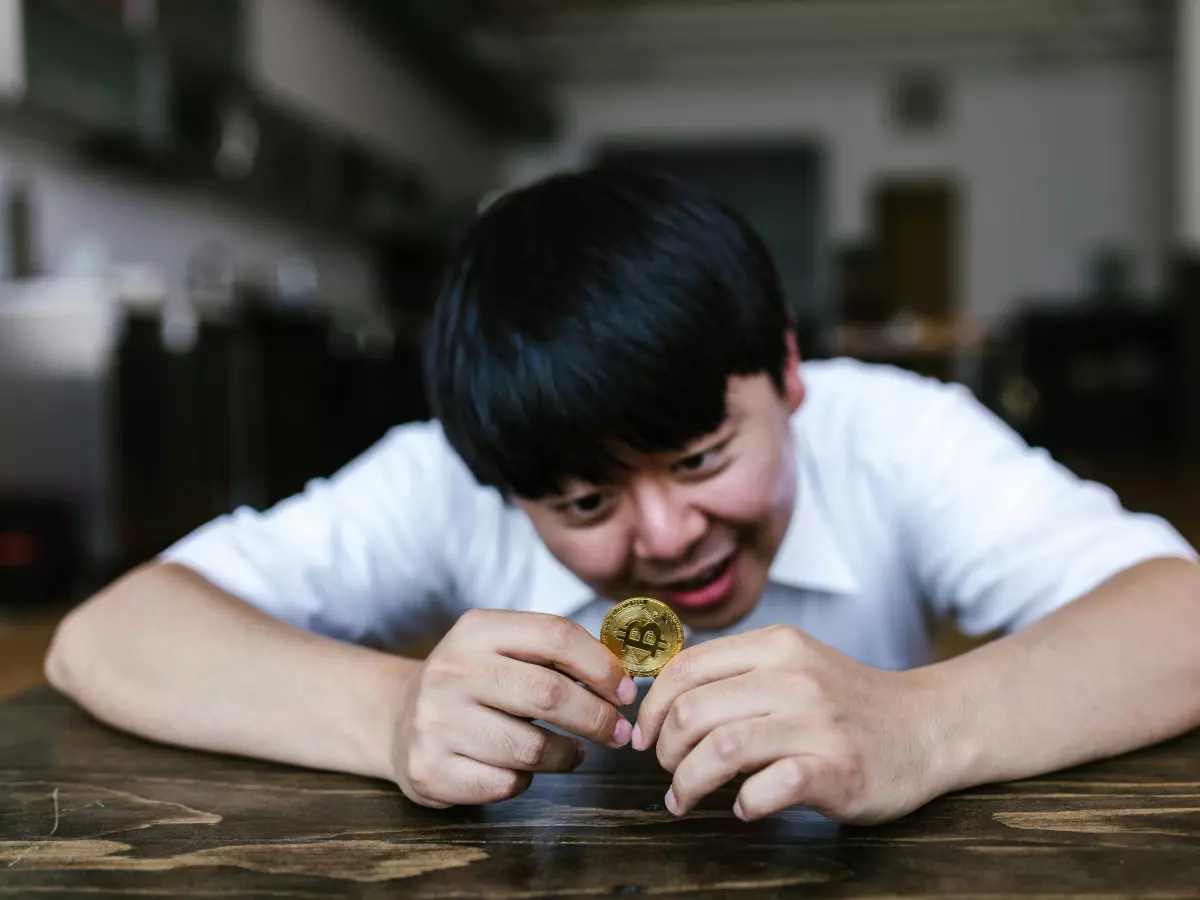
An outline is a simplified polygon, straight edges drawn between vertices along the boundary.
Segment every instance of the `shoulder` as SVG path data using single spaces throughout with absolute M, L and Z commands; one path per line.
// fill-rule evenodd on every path
M 515 511 L 496 489 L 480 484 L 449 442 L 439 420 L 426 420 L 394 426 L 374 445 L 335 475 L 334 480 L 357 481 L 360 489 L 371 492 L 375 503 L 403 507 L 408 513 L 420 515 L 428 528 L 440 523 L 447 530 L 462 533 L 510 527 Z
M 495 493 L 479 485 L 447 439 L 440 422 L 433 420 L 421 420 L 393 426 L 376 442 L 332 476 L 333 482 L 353 482 L 366 491 L 378 491 L 375 501 L 402 500 L 409 503 L 422 498 L 444 498 L 449 494 L 459 496 Z
M 924 452 L 957 428 L 1005 430 L 1005 426 L 979 402 L 964 385 L 942 381 L 885 364 L 876 364 L 843 358 L 805 362 L 800 370 L 806 386 L 806 399 L 792 420 L 794 429 L 802 430 L 807 444 L 816 452 L 859 463 L 884 461 L 897 458 L 907 450 Z

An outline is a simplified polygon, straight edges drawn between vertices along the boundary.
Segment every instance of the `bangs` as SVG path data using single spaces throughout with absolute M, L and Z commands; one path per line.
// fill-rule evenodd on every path
M 503 358 L 475 369 L 502 380 L 503 389 L 496 383 L 465 386 L 470 394 L 479 398 L 468 430 L 488 435 L 485 443 L 466 461 L 481 480 L 523 497 L 536 498 L 561 491 L 566 480 L 574 477 L 598 485 L 618 478 L 622 467 L 616 455 L 622 448 L 645 453 L 683 450 L 693 440 L 717 429 L 725 417 L 726 360 L 698 358 L 695 350 L 720 342 L 688 340 L 679 332 L 664 344 L 652 338 L 664 331 L 644 329 L 644 343 L 631 339 L 625 321 L 619 329 L 596 328 L 543 345 L 525 344 Z

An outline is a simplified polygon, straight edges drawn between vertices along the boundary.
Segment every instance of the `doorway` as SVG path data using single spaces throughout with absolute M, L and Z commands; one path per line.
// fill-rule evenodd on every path
M 902 312 L 946 322 L 957 318 L 960 311 L 958 280 L 960 210 L 957 185 L 948 180 L 882 182 L 872 194 L 872 213 L 876 234 L 877 282 L 884 320 Z

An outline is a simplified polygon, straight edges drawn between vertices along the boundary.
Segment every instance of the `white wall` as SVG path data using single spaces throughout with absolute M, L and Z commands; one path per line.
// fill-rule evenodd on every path
M 1118 243 L 1132 254 L 1134 287 L 1153 292 L 1161 283 L 1163 257 L 1172 234 L 1171 62 L 1160 46 L 1163 27 L 1138 5 L 1118 0 L 1071 6 L 1046 1 L 996 5 L 990 0 L 861 0 L 854 4 L 818 0 L 803 4 L 772 2 L 729 4 L 647 3 L 626 13 L 570 19 L 542 39 L 563 61 L 562 99 L 571 121 L 562 143 L 512 154 L 505 181 L 513 185 L 561 167 L 580 164 L 605 140 L 808 138 L 825 148 L 830 237 L 835 240 L 862 238 L 870 228 L 869 188 L 877 178 L 934 173 L 956 177 L 964 198 L 960 295 L 966 310 L 990 320 L 1029 295 L 1067 295 L 1084 290 L 1089 257 L 1102 243 Z M 938 132 L 918 139 L 898 133 L 889 121 L 888 95 L 895 74 L 913 69 L 938 72 L 948 84 L 950 118 Z

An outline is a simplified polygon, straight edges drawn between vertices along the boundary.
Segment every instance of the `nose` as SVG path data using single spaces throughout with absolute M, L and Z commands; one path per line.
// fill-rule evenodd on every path
M 656 560 L 678 560 L 686 556 L 691 548 L 703 537 L 707 529 L 707 517 L 687 496 L 687 492 L 680 485 L 647 485 L 637 495 L 638 522 L 634 543 L 634 552 L 638 558 Z

